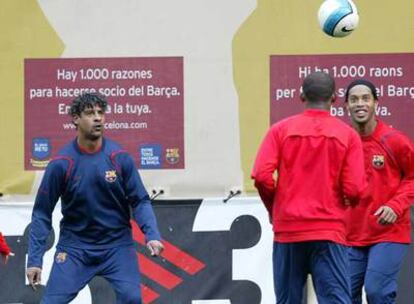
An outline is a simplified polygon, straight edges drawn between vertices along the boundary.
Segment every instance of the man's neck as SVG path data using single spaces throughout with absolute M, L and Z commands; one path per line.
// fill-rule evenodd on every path
M 331 104 L 331 103 L 326 102 L 322 102 L 314 103 L 306 102 L 305 105 L 305 109 L 323 110 L 328 111 L 330 110 Z
M 99 138 L 95 140 L 92 140 L 78 136 L 77 141 L 77 142 L 81 149 L 87 152 L 88 153 L 94 153 L 98 151 L 101 148 L 102 144 L 102 137 Z
M 363 124 L 359 124 L 355 123 L 353 124 L 358 133 L 362 136 L 368 136 L 372 134 L 375 130 L 376 127 L 378 123 L 376 119 L 372 119 L 367 122 L 368 123 Z

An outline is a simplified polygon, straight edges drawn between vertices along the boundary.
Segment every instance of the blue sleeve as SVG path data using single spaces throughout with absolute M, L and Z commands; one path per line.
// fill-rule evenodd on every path
M 58 160 L 54 161 L 52 160 L 46 168 L 42 181 L 38 190 L 33 209 L 29 235 L 29 243 L 27 267 L 42 267 L 42 262 L 46 247 L 46 242 L 52 228 L 52 214 L 56 204 L 63 191 L 67 164 L 67 161 Z
M 122 176 L 123 176 L 125 192 L 128 200 L 132 208 L 134 218 L 141 230 L 145 235 L 147 242 L 151 240 L 161 240 L 161 238 L 157 225 L 156 219 L 149 196 L 143 184 L 140 176 L 130 155 L 126 153 L 122 153 L 117 156 L 117 161 L 121 164 Z

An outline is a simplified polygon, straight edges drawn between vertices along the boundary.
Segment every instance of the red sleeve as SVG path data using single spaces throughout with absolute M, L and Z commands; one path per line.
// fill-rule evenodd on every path
M 275 186 L 274 174 L 279 165 L 279 154 L 278 131 L 277 127 L 272 127 L 266 135 L 261 145 L 257 154 L 253 170 L 251 176 L 255 182 L 255 186 L 257 189 L 261 198 L 270 214 L 271 216 L 272 205 L 276 187 Z
M 399 186 L 395 194 L 385 205 L 389 206 L 395 211 L 398 216 L 401 216 L 405 210 L 409 208 L 414 201 L 414 147 L 412 142 L 408 138 L 404 137 L 400 137 L 398 141 L 398 146 L 393 149 L 394 155 L 400 169 L 402 178 Z
M 0 254 L 4 255 L 8 255 L 12 252 L 11 251 L 5 239 L 1 233 L 0 234 Z
M 352 204 L 356 203 L 361 198 L 363 193 L 367 186 L 367 182 L 365 172 L 363 151 L 361 139 L 357 133 L 351 132 L 350 143 L 344 162 L 341 174 L 341 182 L 343 194 L 350 200 Z

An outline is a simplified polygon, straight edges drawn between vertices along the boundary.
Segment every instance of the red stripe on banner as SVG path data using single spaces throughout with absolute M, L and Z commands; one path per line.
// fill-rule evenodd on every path
M 167 241 L 163 240 L 163 244 L 165 248 L 161 256 L 171 263 L 180 268 L 186 272 L 192 275 L 198 272 L 205 267 L 205 264 L 180 249 Z
M 153 280 L 162 286 L 170 290 L 172 289 L 182 282 L 184 280 L 158 265 L 142 254 L 138 253 L 137 255 L 140 269 L 142 274 Z
M 198 272 L 205 267 L 205 264 L 200 261 L 189 254 L 167 241 L 163 240 L 163 244 L 165 248 L 161 256 L 171 263 L 183 270 L 189 274 L 193 275 Z M 143 234 L 137 224 L 133 221 L 131 221 L 132 227 L 133 227 L 132 231 L 134 240 L 143 245 L 145 245 L 145 238 Z
M 147 286 L 143 284 L 140 284 L 142 296 L 143 303 L 145 304 L 149 304 L 158 298 L 159 298 L 160 295 L 156 292 Z

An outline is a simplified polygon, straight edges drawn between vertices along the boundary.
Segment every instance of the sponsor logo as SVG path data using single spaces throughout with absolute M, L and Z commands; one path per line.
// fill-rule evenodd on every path
M 147 145 L 142 145 L 139 147 L 140 161 L 140 168 L 147 169 L 152 169 L 161 168 L 162 164 L 162 152 L 161 154 L 162 148 L 160 144 L 145 144 Z
M 384 155 L 373 155 L 372 162 L 372 164 L 375 168 L 380 169 L 384 167 L 385 163 L 385 159 Z
M 59 254 L 58 252 L 55 259 L 56 263 L 60 264 L 65 262 L 67 257 L 67 253 L 63 252 L 59 252 Z
M 345 25 L 344 27 L 342 27 L 341 31 L 344 32 L 351 32 L 355 29 L 347 29 Z
M 47 138 L 33 138 L 32 141 L 32 155 L 35 159 L 40 160 L 44 160 L 48 158 L 50 156 L 51 150 L 50 140 Z
M 179 161 L 180 157 L 179 152 L 179 148 L 167 148 L 166 151 L 166 161 L 170 164 L 177 164 Z
M 105 180 L 111 183 L 115 182 L 117 178 L 116 171 L 114 170 L 109 170 L 105 172 Z
M 49 158 L 51 154 L 51 148 L 50 139 L 48 138 L 33 138 L 32 141 L 32 154 L 33 158 L 30 159 L 30 163 L 33 167 L 37 167 L 42 168 L 46 167 L 49 162 Z

